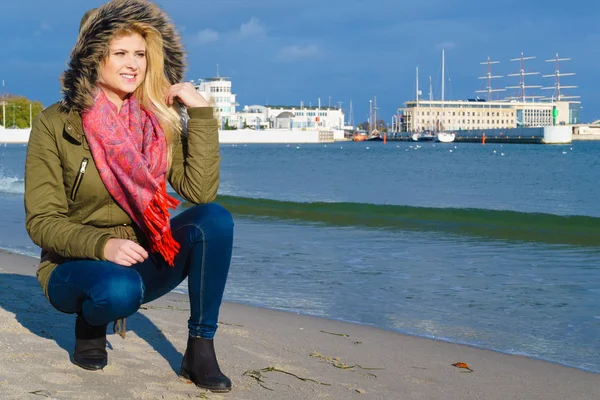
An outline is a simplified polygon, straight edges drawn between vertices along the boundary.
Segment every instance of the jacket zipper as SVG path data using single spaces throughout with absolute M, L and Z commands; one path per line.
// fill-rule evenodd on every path
M 71 201 L 75 201 L 76 196 L 87 167 L 89 159 L 87 158 L 83 158 L 81 162 L 79 170 L 74 183 L 73 188 L 71 195 Z

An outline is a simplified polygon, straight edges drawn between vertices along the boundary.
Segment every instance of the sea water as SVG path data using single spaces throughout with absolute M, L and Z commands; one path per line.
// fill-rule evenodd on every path
M 363 324 L 390 330 L 538 358 L 600 373 L 600 254 L 599 161 L 600 143 L 580 142 L 564 146 L 529 145 L 405 143 L 342 143 L 313 145 L 223 145 L 221 179 L 218 201 L 233 213 L 236 225 L 233 257 L 225 300 Z M 23 174 L 26 145 L 0 146 L 0 248 L 37 256 L 39 249 L 31 243 L 24 229 Z M 186 291 L 185 283 L 176 290 Z

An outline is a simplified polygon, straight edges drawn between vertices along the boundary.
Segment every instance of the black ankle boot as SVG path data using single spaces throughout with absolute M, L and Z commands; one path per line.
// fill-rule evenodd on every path
M 79 314 L 75 326 L 75 335 L 76 339 L 75 348 L 73 355 L 73 363 L 87 370 L 97 370 L 102 369 L 107 365 L 106 336 L 106 329 L 107 325 L 99 326 L 92 326 L 87 324 Z
M 232 385 L 231 380 L 221 372 L 217 360 L 214 348 L 214 343 L 212 339 L 196 338 L 188 337 L 187 348 L 181 365 L 180 376 L 191 381 L 199 387 L 215 392 L 230 392 Z

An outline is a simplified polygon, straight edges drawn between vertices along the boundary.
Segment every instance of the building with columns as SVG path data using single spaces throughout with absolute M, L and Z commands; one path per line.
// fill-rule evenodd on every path
M 399 109 L 401 131 L 412 132 L 430 130 L 464 130 L 527 127 L 561 125 L 571 125 L 580 123 L 579 115 L 580 101 L 529 102 L 515 101 L 486 101 L 477 99 L 465 101 L 433 101 L 423 100 L 406 102 L 406 107 Z

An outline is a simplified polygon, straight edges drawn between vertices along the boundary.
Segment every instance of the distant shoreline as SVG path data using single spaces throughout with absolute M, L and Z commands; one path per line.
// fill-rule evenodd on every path
M 220 131 L 221 137 L 220 144 L 290 144 L 313 143 L 320 143 L 318 138 L 311 138 L 306 142 L 290 140 L 290 139 L 278 141 L 276 137 L 271 137 L 262 142 L 263 141 L 258 141 L 254 138 L 246 141 L 242 141 L 238 138 L 234 139 L 226 136 L 232 131 Z M 0 143 L 9 144 L 27 144 L 30 136 L 30 129 L 7 129 L 5 130 L 0 127 Z M 600 134 L 572 134 L 572 141 L 600 141 Z M 345 138 L 341 139 L 336 136 L 335 141 L 340 141 L 349 140 Z M 327 141 L 321 143 L 331 143 L 329 137 Z M 250 135 L 253 132 L 263 132 L 261 131 L 250 131 Z

